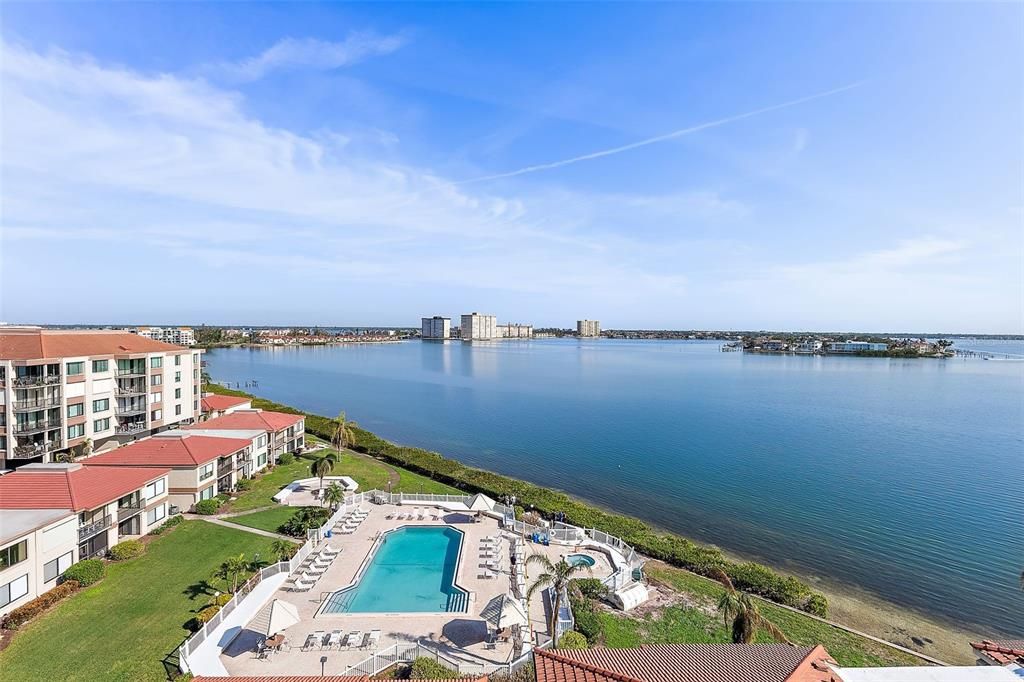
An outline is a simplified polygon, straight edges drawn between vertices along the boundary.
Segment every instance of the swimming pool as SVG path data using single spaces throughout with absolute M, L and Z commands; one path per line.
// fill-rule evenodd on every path
M 463 536 L 462 532 L 451 527 L 422 526 L 400 528 L 385 534 L 357 584 L 334 593 L 325 600 L 321 613 L 366 613 L 465 612 L 468 605 L 468 593 L 454 584 Z
M 565 558 L 568 564 L 575 566 L 580 565 L 590 567 L 596 566 L 596 560 L 591 556 L 584 554 L 572 554 Z

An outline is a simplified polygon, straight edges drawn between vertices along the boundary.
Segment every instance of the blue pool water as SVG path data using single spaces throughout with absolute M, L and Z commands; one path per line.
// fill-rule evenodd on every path
M 353 587 L 336 592 L 325 601 L 322 613 L 397 613 L 465 611 L 468 603 L 467 593 L 454 585 L 455 577 L 463 534 L 452 527 L 406 527 L 386 534 L 359 582 Z
M 591 556 L 584 554 L 573 554 L 566 557 L 566 561 L 571 565 L 580 565 L 592 567 L 596 564 L 596 560 Z
M 1024 637 L 1024 593 L 1019 586 L 1024 547 L 1024 362 L 766 355 L 720 352 L 718 343 L 594 339 L 488 343 L 421 343 L 273 349 L 217 349 L 206 354 L 210 373 L 218 381 L 259 381 L 254 393 L 326 416 L 343 410 L 360 425 L 398 442 L 429 448 L 470 464 L 563 490 L 680 533 L 795 572 L 810 579 L 856 586 L 895 602 L 1003 637 Z M 1021 342 L 957 340 L 956 346 L 1024 357 Z

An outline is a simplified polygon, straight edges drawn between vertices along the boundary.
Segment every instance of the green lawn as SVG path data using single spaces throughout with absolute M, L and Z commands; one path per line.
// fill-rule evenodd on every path
M 714 607 L 723 589 L 716 584 L 686 571 L 659 564 L 650 564 L 647 572 L 651 579 L 684 595 L 698 608 L 671 605 L 653 615 L 637 618 L 602 611 L 598 614 L 607 647 L 632 647 L 647 643 L 730 642 L 730 634 Z M 875 642 L 768 603 L 761 603 L 762 613 L 780 628 L 793 643 L 811 646 L 821 643 L 842 666 L 922 665 L 921 660 Z M 757 641 L 773 641 L 760 633 Z
M 43 679 L 67 681 L 122 680 L 126 682 L 166 681 L 164 659 L 175 651 L 189 633 L 184 627 L 196 611 L 211 602 L 213 591 L 225 589 L 210 576 L 225 558 L 244 552 L 249 559 L 256 553 L 269 559 L 272 539 L 199 521 L 188 521 L 150 543 L 146 555 L 126 562 L 109 564 L 107 578 L 65 601 L 18 632 L 7 649 L 0 653 L 0 680 L 18 681 Z
M 359 485 L 359 490 L 386 490 L 390 472 L 393 468 L 400 478 L 397 484 L 391 488 L 393 492 L 448 494 L 463 494 L 456 489 L 418 474 L 395 467 L 391 467 L 369 456 L 345 450 L 332 470 L 332 475 L 346 475 L 352 477 Z M 275 467 L 273 471 L 260 475 L 252 482 L 254 486 L 250 490 L 240 494 L 236 500 L 221 510 L 235 512 L 249 510 L 275 504 L 271 497 L 293 480 L 311 477 L 311 466 L 315 459 L 323 457 L 328 449 L 297 458 L 292 463 Z M 338 455 L 337 450 L 328 450 Z
M 272 508 L 226 519 L 230 522 L 279 534 L 279 527 L 290 519 L 301 507 L 276 506 Z

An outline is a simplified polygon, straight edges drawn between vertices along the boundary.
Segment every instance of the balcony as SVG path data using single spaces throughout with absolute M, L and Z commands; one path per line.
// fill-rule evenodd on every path
M 147 372 L 145 366 L 139 366 L 127 368 L 117 368 L 115 371 L 115 375 L 117 379 L 136 377 L 144 377 Z
M 13 401 L 13 407 L 14 411 L 31 411 L 58 407 L 62 404 L 60 396 L 18 400 Z
M 117 519 L 119 523 L 141 512 L 143 508 L 139 502 L 137 506 L 131 506 L 119 507 L 117 514 Z
M 110 527 L 112 519 L 108 514 L 99 520 L 83 526 L 80 526 L 78 530 L 78 540 L 80 542 L 105 530 Z
M 22 435 L 26 435 L 38 433 L 53 429 L 59 429 L 61 425 L 60 419 L 48 420 L 44 419 L 28 422 L 16 422 L 13 429 L 15 434 Z
M 57 384 L 61 382 L 61 376 L 57 374 L 55 375 L 33 375 L 17 377 L 13 378 L 13 386 L 17 388 L 25 387 L 42 386 Z
M 44 442 L 32 443 L 15 446 L 13 452 L 12 459 L 28 459 L 41 456 L 60 447 L 62 443 L 59 438 Z
M 144 384 L 135 384 L 123 385 L 119 384 L 116 388 L 116 396 L 133 396 L 144 395 L 146 391 Z
M 145 414 L 147 410 L 147 406 L 144 404 L 138 404 L 136 405 L 117 405 L 115 408 L 115 414 L 118 416 L 129 416 L 141 414 Z
M 138 422 L 122 425 L 120 425 L 115 428 L 115 435 L 130 435 L 142 432 L 146 430 L 146 424 L 143 422 Z
M 224 462 L 218 462 L 217 473 L 218 477 L 228 476 L 235 468 L 234 462 L 230 461 Z

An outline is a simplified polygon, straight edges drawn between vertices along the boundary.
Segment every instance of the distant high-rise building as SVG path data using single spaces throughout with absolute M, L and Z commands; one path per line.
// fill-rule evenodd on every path
M 533 326 L 528 324 L 510 323 L 497 325 L 498 337 L 503 338 L 532 338 L 534 334 Z
M 194 330 L 189 327 L 138 327 L 127 331 L 150 339 L 176 345 L 190 346 L 195 344 L 195 339 Z
M 451 322 L 450 318 L 437 316 L 427 317 L 422 318 L 421 335 L 422 339 L 449 339 L 451 334 Z
M 577 332 L 579 337 L 595 337 L 600 336 L 601 332 L 600 322 L 597 320 L 577 320 Z
M 497 323 L 495 315 L 487 315 L 474 312 L 475 313 L 465 314 L 461 316 L 461 338 L 464 340 L 491 340 L 498 337 Z

